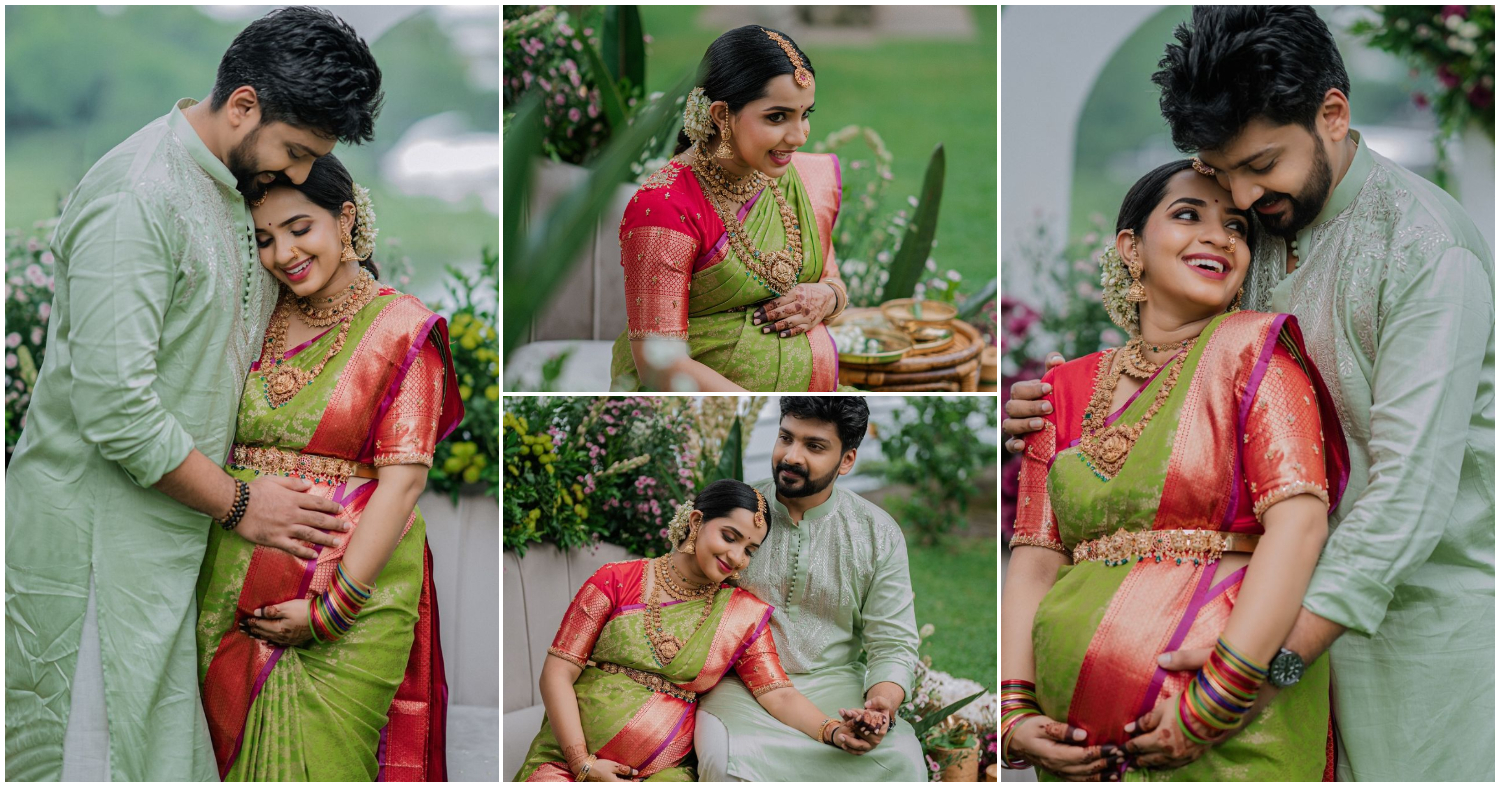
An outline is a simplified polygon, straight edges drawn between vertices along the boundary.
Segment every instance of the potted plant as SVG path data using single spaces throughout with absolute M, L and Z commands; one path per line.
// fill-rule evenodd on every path
M 946 721 L 929 731 L 924 747 L 930 754 L 938 767 L 938 782 L 972 782 L 977 780 L 980 751 L 980 738 L 966 721 Z

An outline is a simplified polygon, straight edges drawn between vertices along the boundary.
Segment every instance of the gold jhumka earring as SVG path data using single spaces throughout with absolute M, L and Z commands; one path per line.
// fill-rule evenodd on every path
M 1139 260 L 1138 245 L 1133 232 L 1131 232 L 1131 259 L 1126 261 L 1127 269 L 1132 278 L 1132 283 L 1126 293 L 1126 301 L 1132 303 L 1141 303 L 1147 301 L 1147 294 L 1140 280 L 1143 271 L 1143 267 Z
M 1244 292 L 1243 286 L 1241 286 L 1237 292 L 1236 296 L 1230 306 L 1229 312 L 1233 312 L 1238 311 L 1242 308 L 1242 304 Z
M 344 263 L 353 262 L 358 262 L 359 258 L 354 251 L 352 244 L 352 234 L 350 228 L 344 228 L 342 232 L 342 246 L 340 262 Z
M 721 133 L 721 142 L 715 153 L 716 158 L 731 158 L 733 154 L 733 150 L 729 145 L 731 134 L 730 128 L 727 121 Z

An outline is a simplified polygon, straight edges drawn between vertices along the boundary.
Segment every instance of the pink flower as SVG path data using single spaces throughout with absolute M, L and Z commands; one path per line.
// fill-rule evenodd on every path
M 17 366 L 18 362 L 17 356 L 14 354 L 7 353 L 5 357 L 5 367 L 8 369 L 13 369 Z
M 29 239 L 27 244 L 28 252 L 34 253 L 40 249 L 40 245 L 38 241 L 34 239 Z
M 664 539 L 668 537 L 668 532 L 666 528 L 662 528 L 659 532 L 659 537 Z
M 523 71 L 522 75 L 522 79 L 525 87 L 529 89 L 534 78 L 530 71 Z
M 44 251 L 39 258 L 40 262 L 45 265 L 52 265 L 55 261 L 54 255 L 49 251 Z
M 569 108 L 567 115 L 569 120 L 575 123 L 580 121 L 582 115 L 577 107 Z
M 21 344 L 22 338 L 19 333 L 11 332 L 6 338 L 5 342 L 8 347 L 13 348 L 17 347 Z
M 43 341 L 45 337 L 44 331 L 39 327 L 34 327 L 31 332 L 31 342 L 35 345 L 40 345 Z
M 936 761 L 932 759 L 931 755 L 924 755 L 927 761 L 930 771 L 934 773 L 938 772 L 940 770 L 938 765 Z
M 1439 81 L 1444 87 L 1451 88 L 1457 87 L 1461 82 L 1460 78 L 1449 69 L 1446 64 L 1438 66 L 1436 73 Z
M 599 113 L 599 108 L 597 104 L 590 102 L 587 107 L 588 116 L 591 118 L 596 118 Z
M 575 70 L 569 73 L 570 82 L 576 87 L 581 86 L 581 78 L 578 72 Z
M 1467 18 L 1468 7 L 1463 5 L 1447 5 L 1442 7 L 1439 16 L 1440 19 L 1445 20 L 1451 16 L 1457 16 L 1461 18 Z
M 555 104 L 560 106 L 566 104 L 566 95 L 560 92 L 555 95 Z
M 616 428 L 612 426 L 608 426 L 610 427 L 606 427 L 606 431 L 610 436 L 616 434 Z M 576 109 L 572 111 L 576 112 Z
M 45 322 L 49 319 L 51 311 L 50 303 L 44 302 L 39 305 L 38 312 L 41 320 Z
M 1425 109 L 1430 105 L 1430 101 L 1424 93 L 1420 92 L 1417 92 L 1412 95 L 1414 105 L 1420 109 Z
M 46 280 L 45 274 L 40 266 L 36 264 L 29 264 L 25 270 L 25 274 L 28 280 L 34 285 L 39 287 L 45 286 Z
M 537 83 L 543 90 L 549 92 L 552 90 L 551 83 L 547 79 L 543 78 L 538 78 Z
M 1491 90 L 1482 85 L 1477 85 L 1468 92 L 1468 98 L 1471 104 L 1477 108 L 1482 109 L 1489 109 L 1493 103 L 1493 94 Z
M 581 42 L 576 39 L 572 41 L 572 46 L 575 51 L 582 51 L 582 46 Z

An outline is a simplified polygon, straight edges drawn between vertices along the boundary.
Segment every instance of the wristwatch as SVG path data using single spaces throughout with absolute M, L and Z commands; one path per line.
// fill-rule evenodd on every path
M 1299 682 L 1305 670 L 1306 666 L 1300 656 L 1287 648 L 1282 647 L 1270 663 L 1268 673 L 1268 682 L 1279 689 L 1284 689 Z

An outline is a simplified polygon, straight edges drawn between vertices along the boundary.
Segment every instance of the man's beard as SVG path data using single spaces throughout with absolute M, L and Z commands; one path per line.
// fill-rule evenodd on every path
M 791 498 L 797 498 L 815 495 L 821 492 L 834 482 L 838 474 L 837 466 L 825 477 L 817 479 L 811 479 L 808 475 L 806 469 L 786 464 L 781 462 L 773 467 L 773 478 L 778 492 L 782 497 Z M 800 482 L 789 484 L 784 483 L 781 475 L 783 471 L 791 473 L 801 478 Z
M 1321 211 L 1329 196 L 1332 185 L 1332 172 L 1329 160 L 1320 140 L 1315 143 L 1315 151 L 1312 172 L 1301 193 L 1295 198 L 1285 194 L 1265 195 L 1257 204 L 1269 204 L 1284 198 L 1288 200 L 1290 211 L 1276 214 L 1256 214 L 1267 231 L 1286 240 L 1293 240 L 1298 232 L 1310 225 Z
M 237 188 L 247 200 L 253 201 L 259 198 L 271 184 L 261 184 L 256 177 L 260 174 L 259 164 L 253 148 L 262 128 L 258 125 L 237 145 L 229 151 L 226 166 L 237 181 Z

